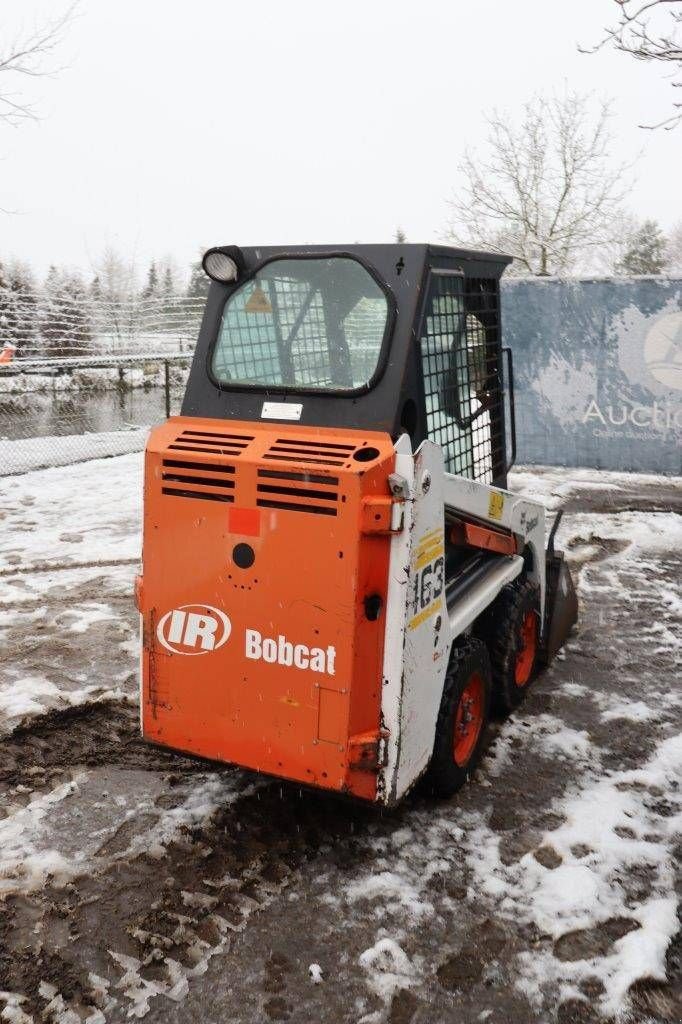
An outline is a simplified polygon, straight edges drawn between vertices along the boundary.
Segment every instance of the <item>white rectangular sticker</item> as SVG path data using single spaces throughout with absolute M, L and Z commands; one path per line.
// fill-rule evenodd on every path
M 268 419 L 300 420 L 303 406 L 297 403 L 269 402 L 265 401 L 262 406 L 261 419 Z

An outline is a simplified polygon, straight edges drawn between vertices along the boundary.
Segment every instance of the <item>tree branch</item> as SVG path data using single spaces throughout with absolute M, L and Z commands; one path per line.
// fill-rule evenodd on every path
M 682 0 L 613 0 L 619 10 L 619 20 L 617 24 L 605 30 L 605 36 L 594 46 L 586 48 L 578 47 L 580 52 L 592 54 L 610 45 L 618 51 L 626 53 L 639 61 L 653 61 L 674 66 L 673 74 L 677 73 L 676 69 L 682 69 Z M 676 113 L 652 125 L 641 125 L 638 127 L 651 129 L 664 128 L 669 131 L 682 121 L 682 103 L 672 103 Z M 667 17 L 667 24 L 672 27 L 664 29 L 661 23 L 657 30 L 652 28 L 651 16 Z M 682 87 L 682 79 L 672 82 L 673 87 Z
M 30 103 L 22 100 L 13 93 L 6 90 L 5 83 L 9 83 L 20 77 L 32 79 L 51 76 L 63 69 L 59 67 L 50 68 L 45 65 L 46 60 L 51 58 L 63 40 L 64 34 L 75 18 L 79 0 L 75 0 L 59 17 L 53 19 L 42 26 L 17 37 L 0 49 L 0 121 L 14 126 L 28 119 L 37 119 L 37 113 Z

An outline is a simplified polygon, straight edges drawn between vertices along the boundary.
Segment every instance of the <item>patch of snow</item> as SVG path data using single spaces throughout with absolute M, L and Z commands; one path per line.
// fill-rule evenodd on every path
M 212 775 L 202 781 L 193 782 L 184 801 L 177 806 L 166 810 L 156 823 L 148 830 L 132 839 L 128 848 L 122 855 L 127 857 L 148 853 L 154 856 L 164 855 L 166 847 L 181 830 L 195 827 L 206 822 L 220 809 L 224 809 L 240 797 L 256 790 L 260 783 L 240 787 L 241 777 L 236 775 Z
M 5 1001 L 5 1005 L 0 1015 L 0 1019 L 8 1024 L 34 1024 L 33 1017 L 26 1014 L 21 1007 L 20 1003 L 25 1002 L 25 997 L 12 993 L 0 991 L 0 1000 Z
M 608 721 L 624 719 L 635 722 L 642 722 L 649 721 L 658 717 L 658 714 L 642 701 L 632 701 L 622 696 L 612 702 L 610 707 L 602 712 L 602 721 Z
M 115 616 L 111 606 L 98 602 L 90 601 L 70 609 L 63 614 L 62 621 L 67 631 L 74 633 L 85 633 L 92 624 L 101 621 L 110 621 Z
M 561 692 L 573 697 L 580 698 L 585 696 L 591 693 L 588 687 L 571 681 L 562 682 L 560 688 Z
M 14 720 L 18 722 L 28 715 L 43 712 L 44 704 L 38 700 L 44 697 L 60 697 L 60 691 L 53 683 L 41 676 L 28 676 L 14 681 L 9 686 L 0 688 L 0 732 L 7 731 L 7 726 Z
M 48 710 L 77 706 L 111 700 L 127 699 L 127 694 L 119 687 L 103 687 L 96 684 L 76 689 L 67 690 L 59 687 L 43 676 L 22 676 L 9 669 L 6 673 L 6 679 L 0 678 L 0 736 L 8 734 L 34 716 L 43 714 Z
M 576 758 L 584 760 L 596 757 L 597 751 L 586 732 L 566 726 L 563 720 L 551 714 L 541 713 L 531 717 L 510 719 L 501 732 L 496 744 L 502 751 L 520 739 L 527 748 L 552 756 L 560 756 L 567 759 Z
M 0 820 L 0 897 L 4 897 L 10 893 L 31 891 L 41 887 L 50 876 L 59 884 L 75 875 L 75 865 L 54 848 L 39 849 L 38 841 L 48 831 L 56 806 L 74 793 L 86 773 L 82 773 L 75 779 L 59 786 L 46 795 L 35 797 L 28 805 Z
M 405 952 L 395 940 L 389 937 L 382 937 L 360 955 L 358 962 L 367 973 L 369 987 L 387 1004 L 397 989 L 407 987 L 414 983 L 415 969 Z
M 548 753 L 562 756 L 567 759 L 586 759 L 593 754 L 593 747 L 586 731 L 572 729 L 566 725 L 561 728 L 542 734 L 541 747 Z
M 0 478 L 0 502 L 5 513 L 0 540 L 0 566 L 16 566 L 17 572 L 26 573 L 31 567 L 55 565 L 59 568 L 83 562 L 134 560 L 140 557 L 140 527 L 142 499 L 142 454 L 136 453 L 115 458 L 29 472 L 21 476 Z
M 538 493 L 549 495 L 558 494 L 565 497 L 583 490 L 609 490 L 635 492 L 643 486 L 662 486 L 682 489 L 682 476 L 674 476 L 617 471 L 597 470 L 592 468 L 582 467 L 522 466 L 514 466 L 509 475 L 509 489 L 518 492 L 533 488 Z
M 321 966 L 317 963 L 310 964 L 308 969 L 310 977 L 313 984 L 320 984 L 324 980 Z
M 675 896 L 665 898 L 648 900 L 642 907 L 636 910 L 634 916 L 640 927 L 621 938 L 614 946 L 614 956 L 606 959 L 611 962 L 602 973 L 606 991 L 603 1008 L 607 1014 L 616 1014 L 625 1001 L 630 987 L 641 978 L 666 981 L 665 957 L 669 943 L 678 930 L 677 901 Z
M 631 559 L 636 556 L 670 552 L 682 546 L 682 517 L 673 512 L 654 512 L 625 511 L 617 513 L 575 513 L 562 522 L 562 544 L 574 546 L 581 542 L 589 545 L 593 539 L 622 542 L 627 550 L 613 557 Z
M 417 919 L 431 916 L 434 911 L 432 904 L 424 900 L 407 879 L 394 871 L 385 870 L 365 877 L 348 885 L 345 891 L 347 899 L 352 903 L 362 900 L 379 900 L 394 912 L 399 908 L 408 912 L 408 914 Z

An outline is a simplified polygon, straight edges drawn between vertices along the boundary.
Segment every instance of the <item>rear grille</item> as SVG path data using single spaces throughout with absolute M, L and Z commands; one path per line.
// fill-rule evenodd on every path
M 202 462 L 195 462 L 173 459 L 162 459 L 162 495 L 226 502 L 234 502 L 235 466 Z M 171 484 L 184 486 L 169 486 Z
M 169 450 L 200 452 L 223 455 L 237 456 L 255 439 L 251 436 L 213 431 L 191 430 L 185 430 L 168 446 Z
M 259 507 L 279 509 L 319 515 L 337 516 L 338 477 L 326 476 L 305 473 L 279 472 L 272 470 L 258 470 L 257 503 Z
M 300 463 L 340 466 L 349 458 L 356 449 L 354 445 L 290 438 L 280 438 L 270 447 L 263 457 L 263 459 Z

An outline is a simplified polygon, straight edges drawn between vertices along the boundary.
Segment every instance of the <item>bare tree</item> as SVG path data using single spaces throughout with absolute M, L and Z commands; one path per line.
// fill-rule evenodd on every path
M 592 116 L 593 97 L 569 91 L 560 97 L 535 97 L 524 105 L 520 124 L 516 125 L 509 115 L 495 111 L 486 119 L 489 129 L 486 153 L 481 156 L 467 152 L 460 166 L 463 182 L 449 203 L 452 216 L 445 236 L 458 242 L 512 254 L 521 273 L 545 275 L 566 272 L 580 265 L 591 265 L 600 249 L 613 244 L 620 222 L 620 205 L 631 186 L 628 165 L 611 163 L 610 105 L 606 102 L 597 103 L 596 115 Z
M 63 13 L 39 27 L 18 34 L 8 42 L 0 45 L 0 122 L 15 126 L 26 120 L 36 119 L 37 115 L 34 107 L 25 97 L 19 83 L 21 79 L 34 79 L 56 73 L 60 69 L 49 64 L 63 38 L 66 30 L 73 20 L 78 2 L 71 4 Z
M 137 268 L 134 259 L 126 260 L 112 246 L 106 246 L 101 258 L 93 264 L 94 277 L 91 287 L 91 293 L 96 300 L 97 315 L 95 319 L 95 328 L 97 333 L 110 336 L 111 342 L 115 348 L 120 348 L 130 343 L 135 337 L 139 328 L 139 290 Z
M 673 87 L 682 89 L 682 0 L 613 0 L 619 9 L 619 19 L 616 25 L 607 29 L 604 37 L 596 46 L 580 51 L 592 53 L 609 45 L 639 60 L 660 63 L 669 68 Z M 656 124 L 639 126 L 648 129 L 664 127 L 668 131 L 682 122 L 682 100 L 672 103 L 675 113 Z

